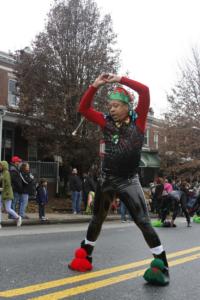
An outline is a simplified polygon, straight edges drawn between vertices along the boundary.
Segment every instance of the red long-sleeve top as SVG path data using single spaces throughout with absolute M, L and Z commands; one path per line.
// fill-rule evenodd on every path
M 127 86 L 135 91 L 139 94 L 138 104 L 135 110 L 138 116 L 136 120 L 136 125 L 140 130 L 143 134 L 145 130 L 147 116 L 149 108 L 150 103 L 150 99 L 149 88 L 146 86 L 138 82 L 125 77 L 121 77 L 120 83 Z M 95 94 L 97 90 L 94 86 L 90 86 L 84 94 L 81 100 L 78 111 L 88 120 L 97 124 L 103 129 L 106 124 L 106 121 L 103 113 L 95 110 L 92 106 L 92 102 Z

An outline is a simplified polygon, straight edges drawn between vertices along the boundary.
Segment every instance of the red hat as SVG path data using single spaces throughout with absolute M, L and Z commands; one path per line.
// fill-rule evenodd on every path
M 20 162 L 23 160 L 21 158 L 17 156 L 13 156 L 11 160 L 12 163 Z

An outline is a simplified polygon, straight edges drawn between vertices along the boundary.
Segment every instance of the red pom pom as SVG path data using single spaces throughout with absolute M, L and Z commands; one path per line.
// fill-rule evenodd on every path
M 86 250 L 84 248 L 80 248 L 76 250 L 75 253 L 75 257 L 78 258 L 83 259 L 81 258 L 86 258 L 87 254 Z
M 86 259 L 87 254 L 86 250 L 82 248 L 80 248 L 75 251 L 75 257 L 69 265 L 69 268 L 76 271 L 83 272 L 89 271 L 92 270 L 93 267 L 91 263 Z
M 82 258 L 74 258 L 70 264 L 69 263 L 69 268 L 76 271 L 83 272 L 89 271 L 92 270 L 92 265 L 86 258 L 80 259 Z

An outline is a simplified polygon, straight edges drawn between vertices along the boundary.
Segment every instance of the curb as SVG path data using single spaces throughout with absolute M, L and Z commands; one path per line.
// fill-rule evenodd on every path
M 39 225 L 43 225 L 62 224 L 67 224 L 88 223 L 91 219 L 91 215 L 90 217 L 78 218 L 60 219 L 50 219 L 43 221 L 41 221 L 37 219 L 29 219 L 23 220 L 22 225 L 22 226 Z M 13 220 L 11 220 L 1 221 L 2 227 L 5 227 L 16 226 L 16 222 Z M 109 222 L 110 221 L 120 220 L 120 216 L 108 216 L 108 217 L 105 221 Z

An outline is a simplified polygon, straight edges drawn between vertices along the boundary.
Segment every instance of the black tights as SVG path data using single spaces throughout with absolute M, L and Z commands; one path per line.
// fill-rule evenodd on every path
M 104 221 L 107 215 L 115 194 L 123 201 L 127 208 L 131 216 L 136 224 L 140 229 L 149 247 L 152 248 L 160 246 L 161 244 L 160 240 L 156 232 L 152 226 L 150 220 L 148 213 L 144 196 L 139 180 L 138 175 L 135 175 L 133 178 L 127 179 L 112 177 L 110 177 L 98 183 L 94 201 L 93 217 L 92 218 L 89 225 L 86 237 L 88 241 L 96 241 L 99 235 Z
M 161 220 L 163 223 L 166 219 L 166 218 L 170 211 L 170 208 L 172 211 L 172 220 L 174 221 L 176 218 L 178 214 L 179 210 L 179 202 L 188 224 L 189 222 L 190 224 L 190 216 L 187 207 L 187 197 L 185 193 L 183 191 L 180 198 L 180 200 L 178 200 L 174 197 L 170 195 L 171 196 L 167 196 L 163 197 L 162 201 L 161 216 Z
M 180 204 L 183 212 L 186 218 L 186 220 L 189 224 L 190 222 L 190 217 L 187 207 L 187 197 L 185 193 L 182 193 L 180 200 Z M 172 199 L 174 200 L 173 203 L 173 214 L 172 219 L 175 220 L 178 214 L 179 210 L 179 203 L 176 199 Z

